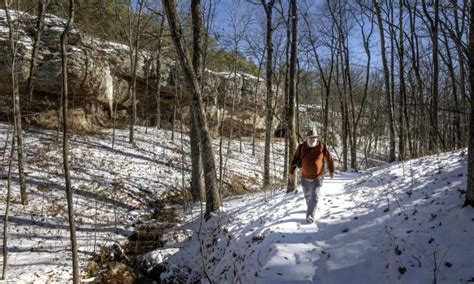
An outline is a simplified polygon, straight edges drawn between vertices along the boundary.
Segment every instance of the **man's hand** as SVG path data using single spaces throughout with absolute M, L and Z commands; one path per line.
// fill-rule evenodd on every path
M 329 175 L 331 179 L 334 177 L 334 172 L 330 172 Z

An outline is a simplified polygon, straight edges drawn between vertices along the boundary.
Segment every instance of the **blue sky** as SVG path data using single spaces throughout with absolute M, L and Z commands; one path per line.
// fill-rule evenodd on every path
M 222 45 L 220 46 L 224 48 L 225 37 L 232 37 L 234 24 L 241 25 L 249 20 L 251 23 L 247 29 L 247 33 L 264 38 L 262 31 L 265 15 L 262 6 L 248 3 L 248 1 L 238 0 L 212 0 L 215 10 L 215 16 L 213 26 L 213 34 L 219 35 L 219 41 Z M 354 64 L 365 65 L 367 61 L 367 57 L 363 48 L 360 31 L 356 23 L 350 35 L 349 43 L 350 45 L 351 60 Z M 378 38 L 378 27 L 375 27 L 372 37 L 372 64 L 375 67 L 380 67 L 380 48 Z M 313 14 L 317 14 L 321 12 L 321 5 L 326 1 L 322 0 L 313 0 L 309 12 Z M 204 6 L 208 6 L 209 0 L 203 2 Z M 300 19 L 300 27 L 303 23 Z M 274 14 L 278 14 L 275 10 Z M 242 48 L 245 48 L 243 43 Z

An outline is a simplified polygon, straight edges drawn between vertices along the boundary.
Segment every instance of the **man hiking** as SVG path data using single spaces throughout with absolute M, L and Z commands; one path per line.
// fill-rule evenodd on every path
M 314 223 L 314 217 L 318 200 L 318 191 L 322 185 L 324 172 L 324 160 L 327 160 L 328 164 L 330 178 L 333 178 L 334 174 L 334 164 L 325 144 L 320 141 L 316 131 L 313 127 L 306 131 L 306 139 L 303 143 L 299 144 L 294 154 L 292 162 L 289 170 L 290 178 L 295 179 L 295 169 L 300 167 L 301 178 L 301 182 L 307 206 L 306 217 L 306 221 L 309 223 Z

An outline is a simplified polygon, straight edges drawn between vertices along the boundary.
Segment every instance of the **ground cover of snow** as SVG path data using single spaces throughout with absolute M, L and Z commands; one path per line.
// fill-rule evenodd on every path
M 83 272 L 93 252 L 99 252 L 101 246 L 124 241 L 134 231 L 133 223 L 150 213 L 150 205 L 165 194 L 170 193 L 178 194 L 183 191 L 182 183 L 184 179 L 186 191 L 190 180 L 189 140 L 187 136 L 176 132 L 174 141 L 171 140 L 172 131 L 149 129 L 147 134 L 145 127 L 135 127 L 135 145 L 128 144 L 128 129 L 116 129 L 115 145 L 112 149 L 112 130 L 105 130 L 103 134 L 90 136 L 71 135 L 70 140 L 70 164 L 76 214 L 78 246 Z M 18 282 L 53 283 L 64 283 L 71 280 L 71 257 L 63 172 L 61 138 L 55 131 L 37 129 L 33 128 L 24 132 L 24 141 L 26 156 L 27 189 L 29 194 L 29 204 L 25 206 L 20 205 L 18 178 L 16 167 L 13 176 L 12 201 L 9 220 L 9 279 Z M 224 147 L 224 157 L 228 157 L 226 179 L 229 184 L 233 178 L 247 184 L 247 190 L 256 190 L 260 188 L 262 174 L 263 144 L 257 142 L 256 149 L 257 157 L 251 156 L 251 143 L 244 141 L 241 154 L 239 142 L 231 142 L 231 150 L 227 156 L 225 140 Z M 0 124 L 0 150 L 2 154 L 2 177 L 0 181 L 4 192 L 0 197 L 0 217 L 2 221 L 0 234 L 3 234 L 3 218 L 5 210 L 7 176 L 8 166 L 7 159 L 10 149 L 12 126 Z M 271 173 L 281 175 L 282 169 L 282 144 L 275 142 L 274 147 L 275 160 L 271 168 Z M 184 168 L 181 165 L 184 152 Z M 5 149 L 7 137 L 9 142 Z M 213 143 L 217 147 L 218 141 Z
M 474 208 L 461 208 L 465 197 L 463 191 L 466 185 L 466 151 L 462 150 L 389 165 L 370 170 L 362 174 L 350 173 L 338 173 L 334 179 L 325 179 L 321 190 L 315 224 L 305 224 L 305 203 L 301 188 L 297 193 L 285 194 L 283 190 L 276 190 L 271 197 L 269 192 L 234 199 L 225 203 L 223 212 L 217 214 L 201 226 L 198 218 L 191 220 L 185 226 L 196 232 L 180 251 L 166 259 L 168 270 L 163 276 L 168 279 L 189 282 L 197 281 L 224 283 L 290 283 L 294 282 L 319 283 L 436 283 L 465 283 L 474 281 L 474 250 L 471 242 L 474 232 Z

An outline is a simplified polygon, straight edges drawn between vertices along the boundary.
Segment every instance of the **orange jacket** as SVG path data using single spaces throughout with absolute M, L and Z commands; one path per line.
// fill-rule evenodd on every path
M 325 145 L 320 142 L 314 147 L 309 147 L 306 141 L 298 146 L 293 156 L 293 159 L 289 170 L 290 174 L 294 174 L 296 167 L 293 162 L 298 159 L 302 158 L 301 164 L 302 166 L 300 170 L 303 178 L 310 179 L 315 179 L 323 176 L 324 172 L 324 160 L 326 159 L 328 162 L 329 172 L 334 174 L 334 166 L 333 161 L 330 155 L 328 150 L 323 151 Z

